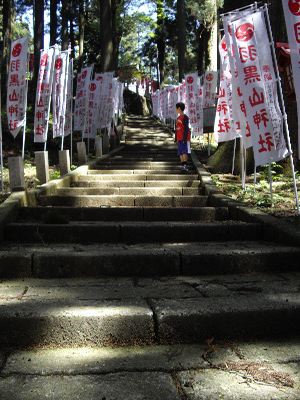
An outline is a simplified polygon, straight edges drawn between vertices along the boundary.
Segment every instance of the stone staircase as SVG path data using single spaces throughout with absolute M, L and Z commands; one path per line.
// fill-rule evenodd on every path
M 180 170 L 172 136 L 158 124 L 150 120 L 131 118 L 129 122 L 127 142 L 124 148 L 110 157 L 93 163 L 86 174 L 75 175 L 69 187 L 57 189 L 55 194 L 39 196 L 39 206 L 20 208 L 18 218 L 5 227 L 5 240 L 0 247 L 0 343 L 3 350 L 0 354 L 0 399 L 40 399 L 41 393 L 52 399 L 152 399 L 175 400 L 220 398 L 221 389 L 210 397 L 200 397 L 210 383 L 203 381 L 199 393 L 189 387 L 198 370 L 209 375 L 213 369 L 214 341 L 225 343 L 257 339 L 297 338 L 300 332 L 300 277 L 299 270 L 300 248 L 266 241 L 261 223 L 231 220 L 228 207 L 210 207 L 210 200 L 204 193 L 197 169 L 190 163 L 190 172 L 184 175 Z M 296 399 L 299 383 L 296 379 L 295 387 L 285 389 L 289 399 Z M 224 345 L 221 362 L 227 362 L 230 346 Z M 232 397 L 230 390 L 221 398 L 270 398 L 257 396 Z M 16 394 L 21 389 L 22 397 Z

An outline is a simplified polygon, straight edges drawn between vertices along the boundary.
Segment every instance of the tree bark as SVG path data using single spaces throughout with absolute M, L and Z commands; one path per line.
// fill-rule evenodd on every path
M 58 1 L 56 0 L 50 0 L 50 46 L 52 46 L 56 44 L 57 36 L 57 29 L 58 25 L 57 20 L 57 5 Z
M 80 1 L 79 4 L 79 54 L 78 71 L 79 69 L 79 72 L 83 65 L 83 61 L 84 43 L 85 23 L 85 3 L 84 1 Z
M 186 65 L 185 61 L 186 49 L 186 17 L 185 0 L 177 0 L 177 27 L 178 33 L 177 31 L 178 41 L 178 57 L 179 79 L 179 83 L 183 80 L 185 72 Z
M 160 86 L 162 84 L 164 80 L 165 60 L 165 47 L 166 49 L 165 40 L 165 23 L 164 4 L 164 0 L 156 0 L 157 14 L 157 30 L 156 39 L 158 55 L 159 73 L 159 82 Z
M 44 47 L 44 0 L 35 0 L 34 3 L 34 70 L 32 82 L 32 99 L 34 103 L 35 92 L 34 91 L 36 87 L 37 79 L 39 70 L 40 56 L 40 52 Z
M 112 71 L 114 66 L 114 47 L 113 40 L 112 7 L 112 0 L 100 0 L 100 35 L 101 39 L 100 50 L 101 56 L 100 67 L 102 72 Z
M 70 3 L 69 0 L 62 0 L 61 22 L 61 49 L 63 50 L 67 50 L 69 45 L 69 37 L 68 26 L 69 16 L 71 9 Z
M 75 44 L 76 46 L 75 40 L 74 23 L 74 8 L 72 7 L 75 7 L 74 2 L 75 1 L 71 1 L 71 8 L 69 16 L 70 30 L 70 37 L 71 53 L 71 58 L 75 58 Z

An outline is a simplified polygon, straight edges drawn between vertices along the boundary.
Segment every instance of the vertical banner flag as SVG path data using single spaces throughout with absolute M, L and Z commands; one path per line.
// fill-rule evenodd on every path
M 199 88 L 200 87 L 199 78 L 197 73 L 193 73 L 185 76 L 185 87 L 186 99 L 187 113 L 189 117 L 191 126 L 193 130 L 192 134 L 198 134 L 201 129 L 201 118 L 199 102 L 200 97 Z
M 9 66 L 9 70 L 7 90 L 7 105 L 8 127 L 11 134 L 16 137 L 22 127 L 24 126 L 26 117 L 26 106 L 27 88 L 26 79 L 28 60 L 28 38 L 22 38 L 12 42 Z
M 298 121 L 298 156 L 300 160 L 300 1 L 296 0 L 282 0 L 287 30 L 288 35 L 288 39 L 291 53 L 291 60 L 292 64 L 293 76 L 295 91 L 297 101 Z
M 52 95 L 53 119 L 53 137 L 60 137 L 64 136 L 65 115 L 66 107 L 67 78 L 68 71 L 69 55 L 69 51 L 64 51 L 57 55 L 55 60 L 54 69 L 54 73 Z
M 243 140 L 243 145 L 245 148 L 249 148 L 252 146 L 252 142 L 250 134 L 249 124 L 247 120 L 244 103 L 242 100 L 243 95 L 239 84 L 238 69 L 237 69 L 235 56 L 233 48 L 233 42 L 232 21 L 240 18 L 247 15 L 253 11 L 251 7 L 250 10 L 240 11 L 231 13 L 229 16 L 224 17 L 223 21 L 225 37 L 226 46 L 228 54 L 232 78 L 231 82 L 232 88 L 232 121 L 238 133 L 242 136 Z
M 232 22 L 232 34 L 235 57 L 237 62 L 238 76 L 239 81 L 243 95 L 243 101 L 244 111 L 249 124 L 250 136 L 251 134 L 255 162 L 256 166 L 266 165 L 271 162 L 280 160 L 289 155 L 283 141 L 276 140 L 274 128 L 269 107 L 269 99 L 266 90 L 266 86 L 264 82 L 263 71 L 259 58 L 263 49 L 259 48 L 262 42 L 258 43 L 257 39 L 258 35 L 265 42 L 269 42 L 268 35 L 262 35 L 264 32 L 262 24 L 262 19 L 257 19 L 255 13 Z
M 34 131 L 34 142 L 45 143 L 47 140 L 47 131 L 48 127 L 50 106 L 52 87 L 54 66 L 55 53 L 55 49 L 53 47 L 47 50 L 43 50 L 41 53 L 39 71 L 37 85 L 36 99 L 35 106 Z
M 74 130 L 83 131 L 86 120 L 86 116 L 88 101 L 88 94 L 91 77 L 93 66 L 83 68 L 77 78 L 76 96 L 75 100 L 74 119 Z
M 101 84 L 99 80 L 94 80 L 90 82 L 88 96 L 87 121 L 85 125 L 85 129 L 83 133 L 83 138 L 87 138 L 94 139 L 96 136 L 96 132 L 97 130 L 95 122 L 97 114 L 99 104 L 100 90 Z
M 215 107 L 215 97 L 217 85 L 218 76 L 218 72 L 216 71 L 206 71 L 204 78 L 203 91 L 204 91 L 203 95 L 204 97 L 203 101 L 203 106 L 204 108 Z
M 71 59 L 68 65 L 67 82 L 66 104 L 65 111 L 65 121 L 64 132 L 64 136 L 69 136 L 72 132 L 72 127 L 73 105 L 73 59 Z
M 228 141 L 235 139 L 238 135 L 236 129 L 232 116 L 232 79 L 230 66 L 227 46 L 226 44 L 225 37 L 223 37 L 220 43 L 219 48 L 220 57 L 221 61 L 220 76 L 220 84 L 216 114 L 214 130 L 214 137 L 217 143 Z

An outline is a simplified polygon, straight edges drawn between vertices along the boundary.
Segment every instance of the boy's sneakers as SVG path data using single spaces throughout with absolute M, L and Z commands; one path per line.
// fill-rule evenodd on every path
M 181 168 L 181 172 L 185 173 L 189 172 L 188 166 L 186 165 L 182 165 Z

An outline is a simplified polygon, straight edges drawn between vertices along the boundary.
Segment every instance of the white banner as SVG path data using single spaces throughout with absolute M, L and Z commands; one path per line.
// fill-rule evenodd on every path
M 97 132 L 96 123 L 96 119 L 98 115 L 99 101 L 100 94 L 101 84 L 99 80 L 94 80 L 90 82 L 88 96 L 88 101 L 87 120 L 83 134 L 83 138 L 95 138 Z
M 233 45 L 236 58 L 238 73 L 238 78 L 243 95 L 242 102 L 245 114 L 248 121 L 250 133 L 252 141 L 255 162 L 256 166 L 265 165 L 271 162 L 280 160 L 287 156 L 288 152 L 281 140 L 282 145 L 276 148 L 275 132 L 270 114 L 269 103 L 259 58 L 263 48 L 259 49 L 261 43 L 270 41 L 268 37 L 264 32 L 261 18 L 257 18 L 257 13 L 234 21 L 232 25 L 232 31 Z M 256 34 L 262 41 L 258 44 Z
M 214 137 L 217 143 L 228 141 L 232 140 L 238 137 L 234 122 L 232 118 L 232 79 L 229 60 L 228 51 L 224 36 L 220 43 L 219 48 L 220 55 L 221 61 L 220 82 L 220 86 L 217 105 L 215 122 L 214 131 Z
M 204 76 L 203 91 L 203 107 L 206 108 L 211 107 L 215 107 L 216 90 L 217 86 L 218 76 L 218 72 L 216 71 L 206 71 Z
M 291 58 L 293 74 L 293 78 L 297 102 L 298 120 L 298 156 L 300 160 L 300 2 L 296 0 L 282 0 L 287 30 L 288 35 L 288 39 L 291 53 Z
M 201 89 L 200 84 L 200 80 L 197 73 L 193 73 L 185 75 L 185 93 L 187 112 L 185 113 L 189 116 L 190 124 L 192 128 L 192 134 L 195 135 L 201 134 L 201 129 L 203 133 L 203 118 L 201 118 L 201 113 L 203 112 L 202 101 L 203 97 L 202 95 L 203 91 Z
M 88 95 L 89 88 L 93 66 L 83 68 L 77 78 L 77 83 L 76 94 L 74 114 L 74 130 L 83 131 L 86 121 L 87 117 Z
M 65 115 L 66 111 L 66 105 L 67 83 L 68 66 L 69 62 L 69 51 L 64 51 L 57 55 L 55 60 L 53 84 L 52 95 L 53 123 L 53 137 L 60 137 L 64 136 Z
M 27 90 L 26 76 L 28 63 L 28 38 L 21 38 L 12 42 L 11 49 L 9 67 L 9 71 L 7 89 L 7 107 L 8 127 L 11 134 L 16 137 L 22 127 L 24 126 L 26 118 Z
M 55 53 L 55 49 L 53 47 L 47 50 L 43 50 L 41 53 L 39 72 L 37 84 L 36 100 L 35 105 L 34 132 L 34 142 L 45 143 L 47 140 L 47 133 L 49 120 L 50 104 L 51 98 L 54 68 Z
M 64 136 L 69 136 L 72 132 L 72 127 L 73 107 L 73 59 L 71 59 L 68 66 L 68 70 L 67 89 L 66 102 L 65 121 L 64 132 Z

